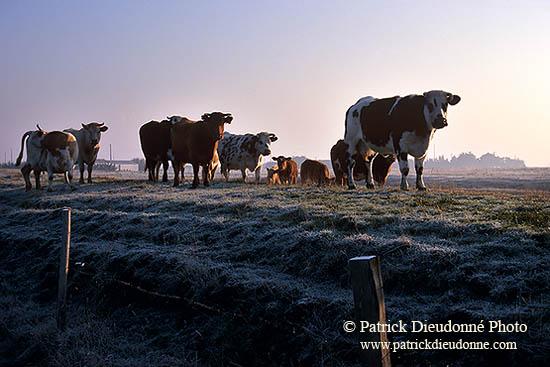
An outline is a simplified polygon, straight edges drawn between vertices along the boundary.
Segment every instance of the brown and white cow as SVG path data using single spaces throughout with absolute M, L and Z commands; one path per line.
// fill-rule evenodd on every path
M 293 161 L 291 157 L 278 156 L 280 157 L 273 157 L 272 159 L 277 162 L 278 168 L 276 172 L 278 175 L 280 181 L 284 184 L 296 184 L 298 176 L 298 167 L 295 161 Z
M 320 161 L 307 159 L 300 165 L 300 172 L 301 184 L 305 185 L 309 182 L 320 185 L 327 185 L 331 183 L 330 174 L 328 167 Z
M 72 181 L 72 170 L 79 153 L 78 145 L 76 139 L 71 133 L 56 131 L 47 133 L 37 125 L 38 131 L 28 131 L 23 135 L 22 142 L 21 151 L 17 159 L 16 164 L 20 164 L 22 157 L 25 138 L 28 137 L 27 144 L 27 159 L 26 163 L 21 170 L 25 180 L 25 187 L 28 192 L 32 187 L 30 180 L 30 173 L 33 169 L 35 176 L 37 189 L 40 189 L 40 171 L 48 171 L 48 191 L 52 191 L 52 183 L 54 173 L 63 173 L 65 181 L 73 190 L 74 188 Z
M 431 140 L 436 129 L 440 129 L 448 125 L 447 120 L 447 111 L 448 105 L 455 105 L 460 101 L 460 97 L 451 93 L 439 90 L 433 90 L 420 95 L 412 95 L 379 99 L 372 97 L 365 97 L 349 108 L 346 114 L 344 140 L 348 147 L 348 164 L 346 168 L 348 172 L 348 186 L 351 190 L 356 187 L 353 176 L 354 164 L 353 155 L 357 153 L 367 161 L 367 175 L 366 184 L 367 188 L 374 188 L 372 169 L 373 158 L 379 153 L 385 155 L 395 154 L 399 162 L 401 174 L 401 190 L 408 190 L 407 176 L 409 171 L 407 158 L 409 154 L 415 158 L 416 180 L 416 186 L 418 190 L 426 190 L 422 177 L 424 161 Z
M 171 148 L 170 132 L 172 125 L 168 120 L 164 120 L 161 122 L 155 121 L 151 121 L 141 126 L 139 132 L 141 147 L 146 160 L 145 169 L 149 171 L 148 176 L 149 181 L 157 182 L 161 163 L 163 164 L 164 171 L 162 179 L 163 183 L 168 181 L 168 161 L 170 158 L 168 154 Z
M 331 149 L 330 153 L 332 166 L 335 176 L 335 181 L 337 185 L 343 186 L 348 184 L 348 174 L 347 170 L 348 164 L 348 146 L 341 138 Z M 392 166 L 396 159 L 395 155 L 391 154 L 392 155 L 384 156 L 378 153 L 373 160 L 372 169 L 374 180 L 380 188 L 384 186 Z M 367 164 L 356 152 L 353 156 L 355 163 L 353 171 L 354 180 L 360 181 L 366 179 L 367 175 Z
M 93 122 L 86 124 L 82 123 L 82 128 L 78 130 L 73 128 L 62 130 L 66 132 L 73 134 L 77 140 L 79 150 L 78 161 L 80 172 L 80 178 L 79 183 L 84 183 L 84 164 L 87 164 L 88 174 L 88 183 L 92 183 L 92 174 L 93 164 L 95 163 L 100 146 L 101 133 L 107 131 L 108 127 L 102 122 Z
M 223 139 L 224 127 L 224 123 L 231 123 L 233 117 L 229 114 L 218 112 L 204 114 L 197 123 L 177 122 L 171 127 L 171 142 L 173 159 L 172 163 L 174 170 L 174 186 L 179 186 L 179 172 L 183 164 L 188 163 L 193 164 L 194 180 L 193 178 L 192 188 L 196 188 L 199 183 L 198 172 L 201 165 L 203 169 L 203 181 L 205 186 L 209 186 L 210 175 L 210 171 L 219 140 Z

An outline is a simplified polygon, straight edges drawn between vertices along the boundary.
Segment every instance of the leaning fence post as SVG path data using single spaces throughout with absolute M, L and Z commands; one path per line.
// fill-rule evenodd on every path
M 62 331 L 64 331 L 66 327 L 66 296 L 67 280 L 69 261 L 70 238 L 71 234 L 71 208 L 63 208 L 63 220 L 64 224 L 63 239 L 62 245 L 60 251 L 59 276 L 58 289 L 57 314 L 57 328 Z
M 365 256 L 363 257 L 356 257 L 349 260 L 349 266 L 354 299 L 356 319 L 356 333 L 360 341 L 365 342 L 381 342 L 383 343 L 388 341 L 386 332 L 370 332 L 367 330 L 361 333 L 361 321 L 371 324 L 386 324 L 386 318 L 383 289 L 379 260 L 378 256 Z M 361 348 L 361 359 L 366 366 L 373 367 L 391 367 L 390 354 L 389 349 Z

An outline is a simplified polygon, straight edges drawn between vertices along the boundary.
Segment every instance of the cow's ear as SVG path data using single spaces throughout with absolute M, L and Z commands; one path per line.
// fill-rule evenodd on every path
M 272 157 L 272 160 L 277 161 L 277 158 L 279 157 Z
M 450 93 L 446 95 L 447 99 L 447 100 L 450 105 L 455 105 L 460 102 L 461 98 L 460 96 L 451 94 Z
M 86 129 L 88 129 L 88 126 L 86 125 L 87 124 L 81 123 L 82 127 Z
M 224 122 L 230 124 L 232 122 L 233 118 L 234 117 L 230 114 L 225 114 L 224 117 Z
M 278 139 L 276 135 L 274 134 L 270 134 L 269 137 L 270 141 L 273 142 L 277 141 Z
M 104 132 L 108 130 L 108 127 L 106 126 L 102 126 L 100 129 L 101 132 Z
M 288 161 L 292 160 L 292 157 L 286 157 L 285 160 Z
M 210 114 L 206 113 L 202 115 L 201 118 L 203 121 L 208 119 L 210 118 Z

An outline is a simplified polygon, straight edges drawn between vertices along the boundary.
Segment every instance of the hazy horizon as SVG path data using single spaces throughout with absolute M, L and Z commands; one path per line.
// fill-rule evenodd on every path
M 462 102 L 448 109 L 449 126 L 437 132 L 427 157 L 458 155 L 463 152 L 488 153 L 524 160 L 528 167 L 550 166 L 550 119 L 543 108 L 550 95 L 550 61 L 549 34 L 550 2 L 534 1 L 513 3 L 500 1 L 447 3 L 397 1 L 388 3 L 350 1 L 344 4 L 327 1 L 231 2 L 165 1 L 156 3 L 141 1 L 49 1 L 0 2 L 0 68 L 2 87 L 0 93 L 1 159 L 18 156 L 22 134 L 39 124 L 48 131 L 80 126 L 80 122 L 103 121 L 110 127 L 103 137 L 99 158 L 109 158 L 109 143 L 115 159 L 142 158 L 137 129 L 144 123 L 178 114 L 197 120 L 203 112 L 219 111 L 232 113 L 235 119 L 225 130 L 234 133 L 274 132 L 280 139 L 272 145 L 273 155 L 302 156 L 327 160 L 331 146 L 344 134 L 344 115 L 348 107 L 364 96 L 386 97 L 442 89 L 462 96 Z

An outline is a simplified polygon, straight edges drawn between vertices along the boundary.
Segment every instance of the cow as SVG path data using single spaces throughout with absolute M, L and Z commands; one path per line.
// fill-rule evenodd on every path
M 188 163 L 193 164 L 194 180 L 193 178 L 192 188 L 196 188 L 199 183 L 198 172 L 200 167 L 203 166 L 203 182 L 205 186 L 209 186 L 210 175 L 210 171 L 219 140 L 223 139 L 224 129 L 224 123 L 230 123 L 234 119 L 229 113 L 213 112 L 202 115 L 201 120 L 195 123 L 177 122 L 172 125 L 171 130 L 171 145 L 172 163 L 174 170 L 174 187 L 179 186 L 179 172 L 182 165 Z
M 295 161 L 293 161 L 291 157 L 277 156 L 279 157 L 273 157 L 272 159 L 277 162 L 278 168 L 276 172 L 279 176 L 279 180 L 284 184 L 296 184 L 298 176 L 298 167 Z
M 237 135 L 225 132 L 224 139 L 219 142 L 218 147 L 218 154 L 220 159 L 221 171 L 227 181 L 229 181 L 229 174 L 230 170 L 240 170 L 242 174 L 242 181 L 246 184 L 246 169 L 255 172 L 255 181 L 259 184 L 263 156 L 271 155 L 270 145 L 278 139 L 273 133 L 263 132 L 256 134 L 251 134 Z
M 268 184 L 281 184 L 278 173 L 277 174 L 278 166 L 276 165 L 271 168 L 267 168 L 267 180 Z
M 408 161 L 409 154 L 415 158 L 416 181 L 416 188 L 422 191 L 427 190 L 422 178 L 424 161 L 431 140 L 436 130 L 447 126 L 447 111 L 448 105 L 455 105 L 462 99 L 457 95 L 439 90 L 433 90 L 419 95 L 410 95 L 403 97 L 395 97 L 378 99 L 373 97 L 364 97 L 346 111 L 344 141 L 347 145 L 347 167 L 343 167 L 348 171 L 348 189 L 356 188 L 353 173 L 355 162 L 352 158 L 356 153 L 367 162 L 367 173 L 366 184 L 367 188 L 374 188 L 372 169 L 373 158 L 379 153 L 385 155 L 395 154 L 398 160 L 401 174 L 401 190 L 408 190 L 407 176 L 409 172 Z
M 336 184 L 342 186 L 347 185 L 348 181 L 348 175 L 347 171 L 348 161 L 347 153 L 348 147 L 344 140 L 340 139 L 331 149 L 330 153 L 332 166 L 335 176 L 335 180 Z M 379 187 L 383 187 L 389 174 L 392 165 L 396 158 L 394 154 L 386 156 L 379 154 L 374 159 L 372 169 L 374 181 L 378 184 Z M 366 179 L 367 167 L 366 162 L 357 153 L 352 156 L 355 162 L 355 164 L 353 172 L 354 180 L 362 180 Z
M 79 151 L 78 161 L 80 172 L 80 178 L 79 183 L 84 184 L 84 164 L 87 164 L 88 174 L 87 182 L 92 184 L 92 171 L 94 163 L 95 163 L 100 146 L 101 133 L 107 131 L 108 127 L 102 122 L 92 122 L 87 124 L 82 123 L 82 128 L 78 130 L 74 129 L 66 129 L 62 131 L 73 134 L 77 139 Z
M 40 160 L 42 151 L 41 144 L 42 137 L 48 133 L 41 128 L 37 123 L 37 130 L 33 131 L 26 131 L 22 137 L 20 153 L 16 160 L 16 166 L 20 166 L 26 141 L 26 145 L 27 159 L 24 166 L 20 169 L 25 181 L 25 190 L 29 191 L 33 188 L 30 179 L 30 172 L 33 171 L 34 173 L 36 185 L 36 189 L 41 190 L 42 188 L 40 182 L 40 175 L 42 170 L 40 166 Z
M 63 173 L 65 181 L 71 189 L 75 188 L 72 182 L 72 170 L 79 153 L 79 150 L 76 138 L 70 133 L 59 131 L 46 132 L 37 125 L 38 131 L 33 131 L 27 132 L 23 135 L 22 142 L 21 151 L 15 164 L 19 165 L 21 161 L 25 138 L 28 137 L 27 144 L 27 162 L 21 169 L 26 184 L 25 188 L 28 192 L 32 186 L 30 182 L 30 172 L 34 169 L 37 189 L 40 189 L 40 171 L 48 171 L 48 192 L 52 192 L 53 173 Z
M 141 126 L 139 133 L 142 150 L 146 159 L 145 170 L 149 170 L 148 177 L 149 181 L 157 182 L 160 169 L 160 164 L 162 163 L 164 170 L 162 178 L 162 182 L 168 182 L 168 161 L 170 158 L 168 154 L 171 147 L 170 131 L 172 126 L 169 120 L 164 120 L 160 122 L 153 120 Z
M 300 171 L 301 183 L 304 185 L 309 182 L 320 185 L 325 185 L 331 183 L 330 175 L 328 167 L 320 161 L 307 159 L 300 165 Z

